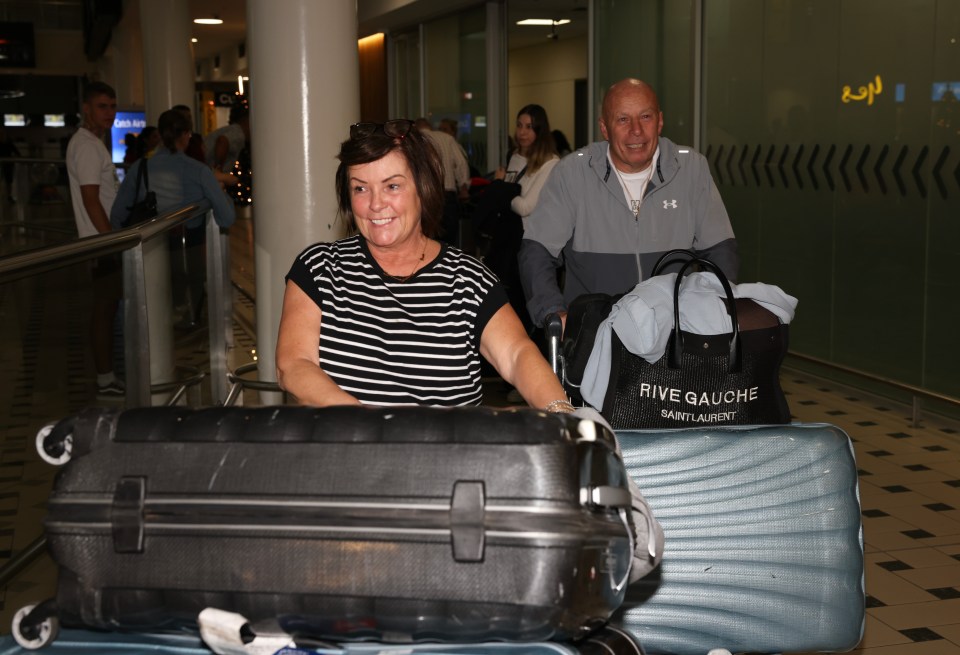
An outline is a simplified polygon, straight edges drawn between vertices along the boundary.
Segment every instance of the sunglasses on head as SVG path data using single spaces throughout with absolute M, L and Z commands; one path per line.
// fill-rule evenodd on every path
M 355 123 L 350 126 L 350 138 L 355 139 L 368 137 L 379 131 L 389 137 L 403 139 L 411 130 L 414 124 L 413 120 L 405 119 L 395 119 L 384 123 L 364 122 Z

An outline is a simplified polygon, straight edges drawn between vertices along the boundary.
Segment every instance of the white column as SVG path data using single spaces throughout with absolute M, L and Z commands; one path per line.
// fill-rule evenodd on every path
M 247 41 L 251 95 L 251 138 L 255 232 L 256 304 L 258 375 L 261 381 L 276 381 L 275 349 L 284 288 L 284 277 L 297 254 L 312 243 L 337 239 L 344 235 L 344 226 L 338 217 L 334 182 L 339 144 L 348 136 L 348 125 L 359 120 L 359 85 L 356 0 L 247 0 Z M 277 394 L 260 395 L 264 404 L 280 402 Z
M 160 3 L 153 0 L 139 0 L 143 49 L 145 90 L 145 101 L 148 124 L 156 125 L 156 121 L 160 114 L 176 104 L 192 105 L 194 97 L 194 65 L 190 41 L 191 29 L 188 0 L 166 0 Z
M 143 48 L 145 108 L 147 124 L 156 126 L 159 115 L 177 103 L 192 106 L 194 95 L 193 63 L 190 45 L 190 21 L 187 0 L 167 0 L 163 3 L 152 0 L 140 0 L 139 5 Z M 144 262 L 147 285 L 147 305 L 150 342 L 151 367 L 150 376 L 152 383 L 169 382 L 175 378 L 173 346 L 172 296 L 167 238 L 163 236 L 144 245 Z M 154 404 L 161 404 L 166 401 L 166 396 L 153 398 Z
M 122 109 L 142 108 L 144 104 L 144 93 L 143 58 L 139 11 L 136 2 L 125 5 L 121 21 L 113 30 L 108 48 L 101 61 L 111 68 L 111 73 L 104 78 L 111 82 L 117 94 L 118 107 Z

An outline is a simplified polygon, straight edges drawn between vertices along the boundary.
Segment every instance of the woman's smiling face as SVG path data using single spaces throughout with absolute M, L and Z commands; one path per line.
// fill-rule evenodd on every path
M 358 230 L 371 246 L 381 248 L 394 248 L 420 242 L 421 229 L 421 205 L 415 181 L 404 156 L 395 150 L 375 162 L 348 167 L 351 207 Z

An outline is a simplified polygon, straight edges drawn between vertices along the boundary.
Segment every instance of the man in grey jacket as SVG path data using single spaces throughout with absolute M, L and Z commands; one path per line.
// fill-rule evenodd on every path
M 623 294 L 648 277 L 660 254 L 675 248 L 691 249 L 718 265 L 732 281 L 736 281 L 739 264 L 736 241 L 727 213 L 704 156 L 660 136 L 664 121 L 656 94 L 646 82 L 627 78 L 612 85 L 605 96 L 599 125 L 605 141 L 593 143 L 565 157 L 552 171 L 526 227 L 519 257 L 521 278 L 531 317 L 540 326 L 548 315 L 558 312 L 565 321 L 568 304 L 579 295 L 591 293 Z M 556 268 L 565 265 L 564 289 L 559 289 Z

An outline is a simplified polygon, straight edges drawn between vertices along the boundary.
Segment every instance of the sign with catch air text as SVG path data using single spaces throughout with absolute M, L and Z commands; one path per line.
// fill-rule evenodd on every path
M 123 163 L 126 152 L 126 145 L 125 140 L 128 133 L 138 135 L 146 125 L 145 112 L 141 111 L 118 111 L 110 134 L 112 159 L 113 163 Z

